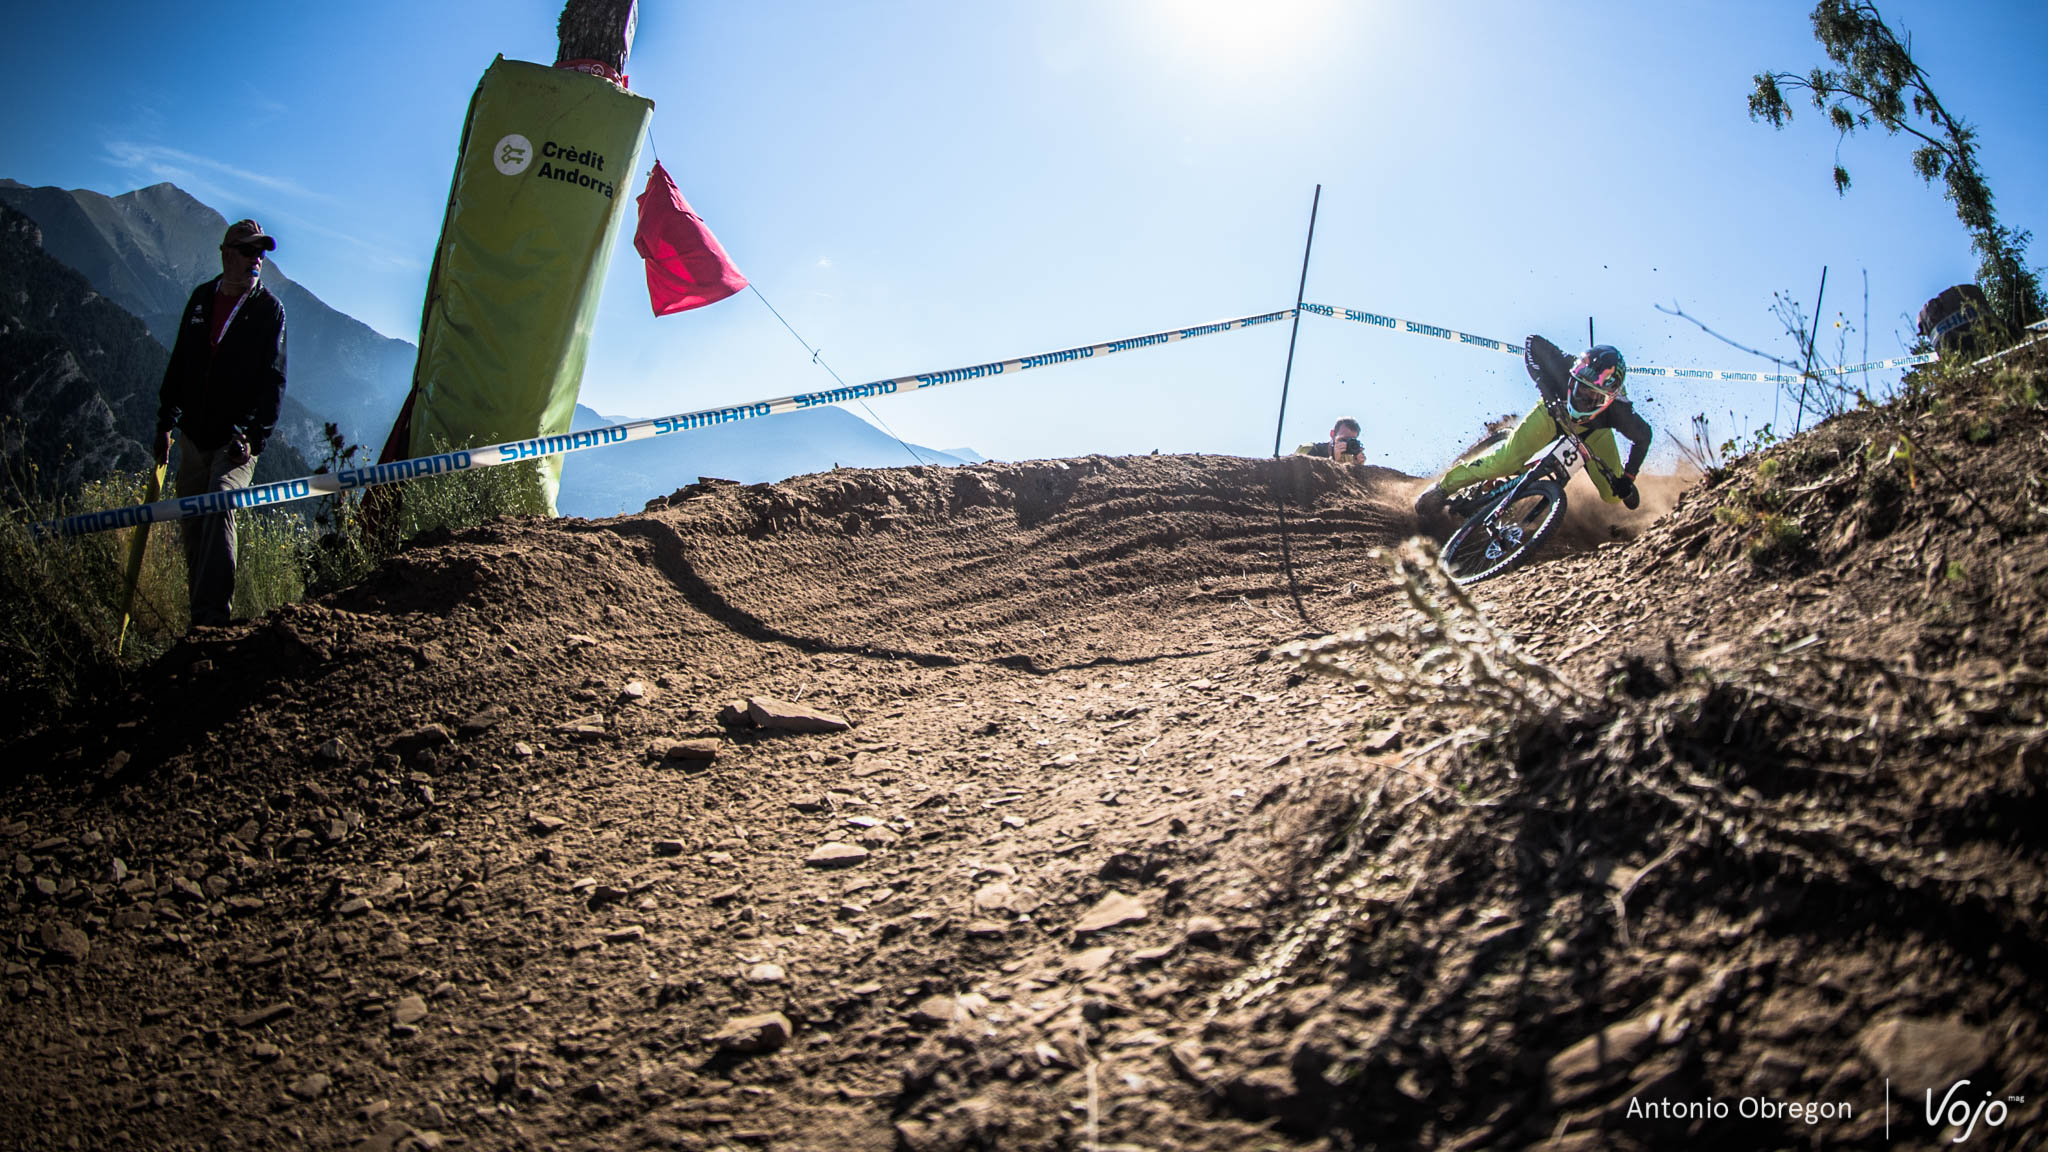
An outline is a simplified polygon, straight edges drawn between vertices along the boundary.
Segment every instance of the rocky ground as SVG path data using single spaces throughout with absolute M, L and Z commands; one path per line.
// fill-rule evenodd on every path
M 1527 570 L 1461 593 L 1437 577 L 1406 510 L 1415 480 L 1313 460 L 1172 456 L 829 473 L 762 487 L 696 484 L 644 515 L 603 522 L 507 522 L 418 544 L 354 590 L 186 641 L 117 700 L 23 722 L 4 747 L 14 774 L 1 796 L 1 1143 L 16 1148 L 1107 1149 L 1862 1147 L 2041 1147 L 2048 1063 L 2044 862 L 2048 413 L 2040 359 L 1841 417 L 1617 521 L 1580 495 L 1568 537 Z

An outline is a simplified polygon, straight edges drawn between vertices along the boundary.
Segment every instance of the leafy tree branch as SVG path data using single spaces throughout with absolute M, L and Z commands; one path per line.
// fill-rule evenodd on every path
M 1979 164 L 1975 130 L 1948 110 L 1933 91 L 1928 75 L 1912 57 L 1910 36 L 1901 39 L 1869 0 L 1820 0 L 1810 15 L 1815 37 L 1835 68 L 1816 67 L 1804 75 L 1788 72 L 1758 72 L 1748 99 L 1749 115 L 1781 129 L 1794 113 L 1786 92 L 1803 92 L 1843 138 L 1876 125 L 1890 135 L 1905 134 L 1919 141 L 1910 158 L 1913 171 L 1929 184 L 1940 180 L 1980 259 L 1978 279 L 1995 311 L 2015 331 L 2043 315 L 2039 272 L 2025 266 L 2025 252 L 2032 233 L 2000 225 Z M 1838 193 L 1845 194 L 1852 182 L 1838 152 L 1832 175 Z

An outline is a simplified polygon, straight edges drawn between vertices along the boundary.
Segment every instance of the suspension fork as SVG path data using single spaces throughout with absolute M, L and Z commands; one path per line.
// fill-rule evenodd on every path
M 1527 469 L 1510 484 L 1499 497 L 1495 498 L 1484 522 L 1490 533 L 1500 526 L 1499 517 L 1503 511 L 1509 507 L 1513 499 L 1528 482 L 1530 478 L 1537 475 L 1538 469 Z

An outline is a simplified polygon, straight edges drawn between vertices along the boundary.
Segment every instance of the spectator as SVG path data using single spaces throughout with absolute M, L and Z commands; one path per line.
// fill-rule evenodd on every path
M 162 383 L 154 457 L 160 466 L 169 459 L 174 428 L 180 433 L 181 451 L 175 486 L 180 497 L 248 488 L 257 461 L 276 425 L 286 382 L 285 312 L 279 300 L 259 280 L 265 253 L 276 249 L 275 241 L 253 220 L 244 219 L 228 227 L 220 246 L 222 275 L 195 288 L 186 305 Z M 236 536 L 234 511 L 228 510 L 182 521 L 191 621 L 196 627 L 228 624 L 235 581 Z

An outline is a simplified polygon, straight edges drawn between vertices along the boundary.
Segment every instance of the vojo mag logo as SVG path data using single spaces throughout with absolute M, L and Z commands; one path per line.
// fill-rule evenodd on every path
M 501 174 L 513 176 L 524 172 L 531 164 L 535 151 L 529 139 L 519 133 L 511 133 L 501 138 L 494 147 L 492 157 L 494 165 Z

